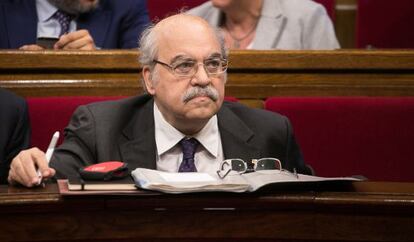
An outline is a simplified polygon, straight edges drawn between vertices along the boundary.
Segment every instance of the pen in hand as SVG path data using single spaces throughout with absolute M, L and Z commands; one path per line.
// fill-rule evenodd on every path
M 49 145 L 46 152 L 46 159 L 48 163 L 49 163 L 52 156 L 58 140 L 60 135 L 59 131 L 56 131 L 53 135 Z M 37 185 L 40 185 L 42 182 L 42 178 L 43 178 L 40 170 L 38 168 L 37 173 L 39 180 Z

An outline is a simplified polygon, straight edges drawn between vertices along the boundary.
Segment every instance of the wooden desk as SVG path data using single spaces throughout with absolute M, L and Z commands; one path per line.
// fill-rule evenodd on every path
M 414 241 L 414 183 L 391 183 L 361 182 L 355 184 L 346 191 L 338 192 L 326 191 L 312 192 L 300 191 L 245 194 L 203 194 L 169 195 L 151 194 L 136 196 L 83 196 L 61 197 L 55 184 L 49 185 L 45 188 L 28 189 L 0 186 L 0 241 L 158 241 L 204 241 L 208 240 L 223 241 Z
M 318 51 L 231 51 L 229 56 L 230 64 L 228 72 L 228 81 L 226 85 L 226 95 L 236 97 L 248 105 L 260 107 L 264 99 L 270 96 L 414 96 L 414 50 L 388 50 L 365 51 L 361 50 Z M 140 67 L 137 60 L 138 52 L 134 50 L 68 51 L 10 51 L 2 50 L 0 54 L 0 87 L 4 87 L 24 96 L 74 96 L 80 95 L 111 96 L 134 95 L 143 91 L 140 81 Z

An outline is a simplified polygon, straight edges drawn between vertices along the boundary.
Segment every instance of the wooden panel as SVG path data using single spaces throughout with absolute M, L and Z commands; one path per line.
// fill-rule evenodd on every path
M 258 106 L 267 96 L 414 96 L 414 51 L 373 51 L 342 50 L 338 51 L 230 51 L 230 67 L 228 71 L 228 82 L 226 88 L 226 95 L 236 97 L 254 106 Z M 105 96 L 134 95 L 142 92 L 140 80 L 140 66 L 137 61 L 138 51 L 116 51 L 88 52 L 68 51 L 0 51 L 0 86 L 14 91 L 23 96 L 55 96 L 90 95 Z
M 60 196 L 56 185 L 50 184 L 43 188 L 29 189 L 0 186 L 0 241 L 85 241 L 89 240 L 100 241 L 366 241 L 414 241 L 414 232 L 411 228 L 414 222 L 414 183 L 357 182 L 346 189 L 335 189 L 331 191 L 306 190 L 300 191 L 287 190 L 271 191 L 248 194 L 214 193 L 169 195 L 154 193 L 145 194 L 141 192 L 136 195 L 100 196 Z
M 337 36 L 339 43 L 340 41 L 341 48 L 350 49 L 356 47 L 356 29 L 357 7 L 357 0 L 336 0 L 336 12 L 335 29 Z
M 373 50 L 369 51 L 357 50 L 319 51 L 284 51 L 270 50 L 266 51 L 252 50 L 235 50 L 230 52 L 229 58 L 230 62 L 230 70 L 238 70 L 242 69 L 249 71 L 270 69 L 275 70 L 369 70 L 377 69 L 382 70 L 392 69 L 395 70 L 414 69 L 414 51 L 408 50 Z M 95 73 L 99 71 L 102 73 L 136 73 L 140 68 L 137 60 L 139 52 L 132 50 L 113 50 L 87 51 L 3 51 L 0 51 L 0 71 L 4 74 L 8 73 L 10 74 L 18 72 L 19 70 L 31 73 L 36 70 L 40 73 L 45 74 L 45 70 L 53 70 L 52 75 L 66 72 L 71 73 Z

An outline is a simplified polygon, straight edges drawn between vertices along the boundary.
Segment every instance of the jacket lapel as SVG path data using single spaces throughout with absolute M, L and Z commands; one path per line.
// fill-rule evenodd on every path
M 152 169 L 156 169 L 156 154 L 155 129 L 153 115 L 153 99 L 137 109 L 136 114 L 123 131 L 124 136 L 119 142 L 119 146 L 122 160 L 128 163 L 131 170 L 139 167 Z M 229 109 L 224 104 L 218 114 L 218 123 L 220 131 L 225 159 L 234 158 L 239 158 L 247 161 L 256 158 L 260 158 L 261 154 L 260 152 L 261 148 L 259 145 L 254 143 L 254 132 L 240 119 Z
M 77 21 L 77 29 L 87 29 L 93 38 L 96 46 L 99 47 L 103 47 L 106 37 L 110 23 L 112 12 L 108 10 L 103 10 L 101 6 L 94 11 L 86 14 L 80 15 Z
M 218 123 L 220 131 L 222 141 L 224 156 L 225 159 L 234 158 L 239 158 L 247 161 L 253 158 L 260 158 L 260 148 L 253 141 L 254 135 L 255 135 L 251 129 L 229 109 L 224 105 L 223 105 L 218 114 Z
M 279 41 L 287 20 L 281 11 L 279 0 L 265 0 L 263 4 L 261 16 L 257 26 L 256 35 L 253 41 L 253 49 L 274 49 Z
M 119 144 L 122 160 L 130 165 L 128 167 L 132 170 L 138 167 L 152 169 L 156 169 L 156 157 L 155 132 L 153 114 L 153 100 L 149 101 L 141 107 L 137 107 L 137 113 L 127 126 L 123 131 L 124 137 L 119 142 Z
M 7 33 L 9 41 L 9 48 L 18 48 L 26 44 L 35 44 L 37 36 L 37 13 L 35 1 L 15 1 L 15 4 L 11 4 L 7 5 L 7 9 L 3 9 L 6 17 L 5 19 L 7 28 Z

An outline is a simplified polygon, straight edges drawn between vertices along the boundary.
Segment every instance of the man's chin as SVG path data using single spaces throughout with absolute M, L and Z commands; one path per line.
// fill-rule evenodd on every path
M 197 102 L 192 104 L 193 106 L 186 113 L 187 118 L 196 120 L 197 119 L 201 120 L 210 118 L 216 114 L 218 110 L 217 106 L 211 99 L 208 101 L 201 100 Z
M 218 101 L 214 101 L 214 100 L 207 96 L 198 96 L 191 99 L 185 103 L 186 109 L 186 116 L 191 119 L 208 119 L 215 115 L 218 111 L 220 107 L 220 103 Z

